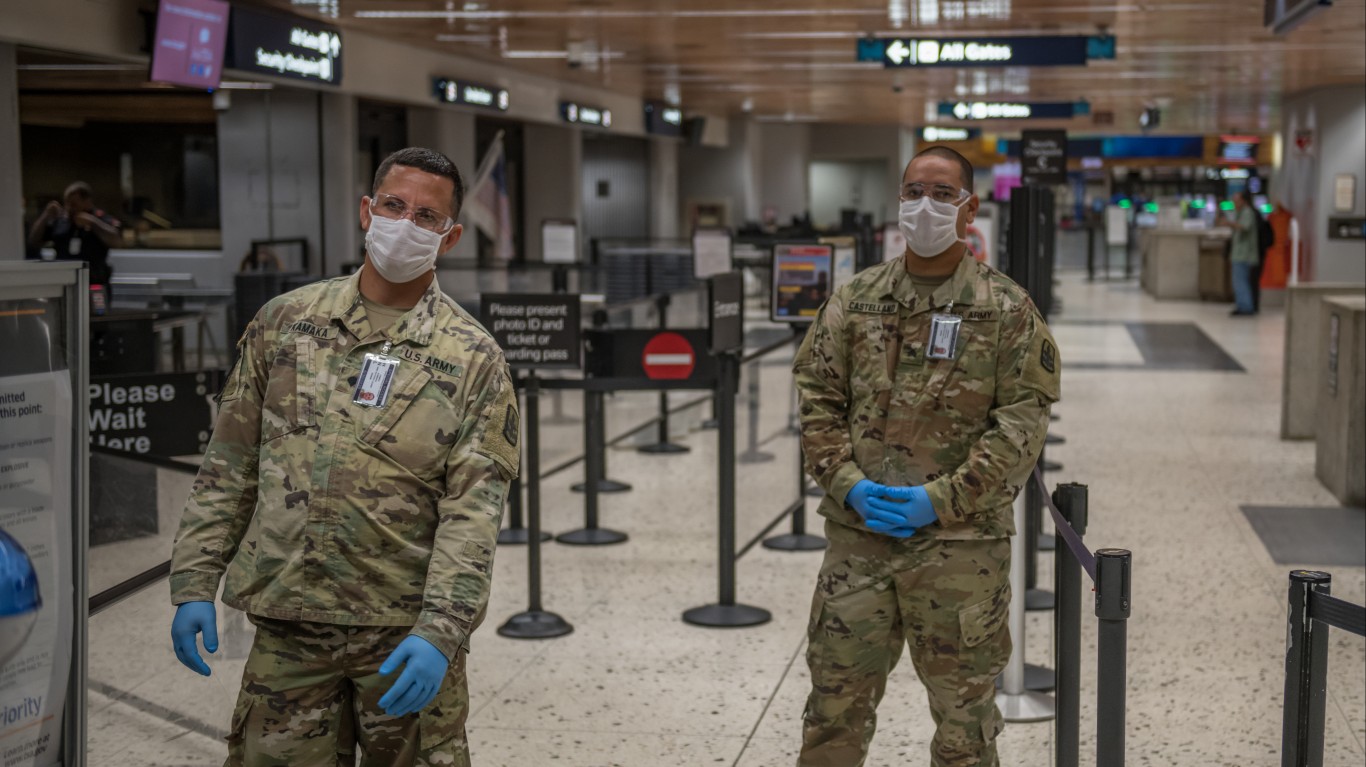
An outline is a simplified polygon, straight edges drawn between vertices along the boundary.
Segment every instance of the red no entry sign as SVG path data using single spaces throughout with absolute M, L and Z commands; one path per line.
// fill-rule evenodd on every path
M 642 365 L 646 377 L 652 380 L 682 380 L 690 377 L 696 364 L 696 355 L 692 345 L 685 337 L 677 333 L 663 332 L 650 339 L 643 348 Z

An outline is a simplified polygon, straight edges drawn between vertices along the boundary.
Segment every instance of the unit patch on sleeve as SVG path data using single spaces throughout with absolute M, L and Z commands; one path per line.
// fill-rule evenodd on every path
M 519 414 L 516 408 L 508 404 L 504 420 L 503 436 L 509 445 L 516 447 L 519 439 Z
M 1055 373 L 1056 369 L 1055 350 L 1052 343 L 1048 340 L 1044 340 L 1041 346 L 1040 365 L 1050 373 Z

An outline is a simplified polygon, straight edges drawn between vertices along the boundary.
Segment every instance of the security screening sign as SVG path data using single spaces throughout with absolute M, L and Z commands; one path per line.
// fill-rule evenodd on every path
M 1062 130 L 1028 130 L 1023 132 L 1020 144 L 1021 176 L 1023 184 L 1040 185 L 1053 185 L 1067 183 L 1067 132 Z
M 561 294 L 483 294 L 481 301 L 481 314 L 485 325 L 501 348 L 510 366 L 519 369 L 578 369 L 581 362 L 581 304 L 579 295 Z
M 1084 66 L 1092 59 L 1114 58 L 1113 37 L 1067 36 L 1022 36 L 1017 37 L 967 38 L 867 38 L 858 42 L 857 60 L 863 62 L 880 62 L 888 68 L 935 67 Z
M 92 376 L 88 385 L 89 401 L 88 427 L 91 444 L 133 453 L 169 457 L 202 454 L 206 448 L 217 413 L 215 396 L 221 389 L 224 374 L 218 370 L 185 373 L 156 373 Z

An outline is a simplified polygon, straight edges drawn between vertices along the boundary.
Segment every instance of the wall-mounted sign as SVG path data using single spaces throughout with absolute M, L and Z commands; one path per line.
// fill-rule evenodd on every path
M 644 105 L 645 130 L 651 134 L 678 137 L 683 134 L 683 110 L 679 107 L 670 105 L 662 101 L 648 101 Z
M 510 97 L 507 89 L 464 81 L 445 78 L 433 78 L 434 95 L 442 103 L 466 105 L 502 111 L 506 111 L 510 105 Z
M 1088 36 L 1048 36 L 1042 37 L 956 38 L 889 38 L 876 41 L 881 44 L 880 62 L 887 68 L 928 67 L 1082 66 L 1088 62 L 1090 48 Z M 875 44 L 861 41 L 857 52 L 860 60 L 877 50 Z
M 335 85 L 339 84 L 342 78 L 341 37 L 339 28 L 310 19 L 262 12 L 234 6 L 232 10 L 227 67 L 252 72 L 264 73 Z
M 220 83 L 228 26 L 229 4 L 221 0 L 162 0 L 159 6 L 152 55 L 150 79 L 157 82 L 166 82 L 195 88 L 216 89 Z
M 1021 171 L 1023 183 L 1035 185 L 1052 185 L 1066 183 L 1068 147 L 1066 130 L 1028 130 L 1022 132 L 1022 138 L 1020 143 Z
M 1366 239 L 1366 218 L 1330 217 L 1328 221 L 1328 238 L 1336 240 L 1361 240 Z
M 567 122 L 577 124 L 608 128 L 612 125 L 612 115 L 609 109 L 570 102 L 561 102 L 560 106 L 562 118 Z
M 545 263 L 560 264 L 571 264 L 579 261 L 579 253 L 576 222 L 568 219 L 547 219 L 542 222 L 542 259 Z
M 700 227 L 694 231 L 692 240 L 693 252 L 694 276 L 701 280 L 714 275 L 730 272 L 732 268 L 732 238 L 728 229 L 709 227 Z
M 1082 116 L 1090 114 L 1090 106 L 1088 102 L 940 102 L 938 109 L 940 115 L 962 120 L 1013 119 L 1069 119 L 1075 116 Z
M 941 127 L 935 126 L 927 126 L 918 130 L 921 140 L 927 142 L 944 142 L 973 140 L 979 138 L 982 130 L 975 128 Z

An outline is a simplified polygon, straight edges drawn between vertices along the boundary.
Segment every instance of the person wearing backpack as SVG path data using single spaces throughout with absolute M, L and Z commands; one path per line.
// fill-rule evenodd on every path
M 1260 264 L 1258 241 L 1258 220 L 1252 205 L 1250 195 L 1244 190 L 1234 195 L 1235 212 L 1232 218 L 1225 217 L 1222 223 L 1233 229 L 1230 258 L 1232 269 L 1232 280 L 1235 298 L 1235 309 L 1230 313 L 1234 316 L 1250 316 L 1256 314 L 1256 305 L 1253 290 L 1253 272 Z

